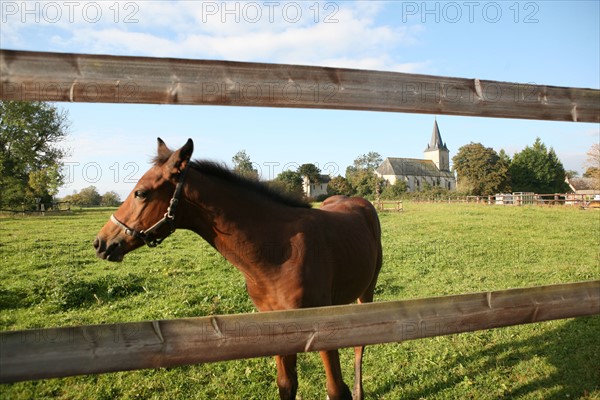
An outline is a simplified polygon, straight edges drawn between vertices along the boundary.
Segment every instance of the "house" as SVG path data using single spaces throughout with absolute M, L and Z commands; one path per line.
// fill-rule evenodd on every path
M 591 178 L 566 178 L 565 181 L 569 186 L 572 192 L 579 195 L 587 195 L 589 196 L 600 195 L 600 191 L 597 179 Z
M 570 205 L 578 205 L 590 201 L 596 206 L 600 200 L 600 186 L 598 180 L 593 178 L 566 178 L 565 181 L 569 186 L 572 193 L 566 194 L 565 204 Z
M 406 182 L 408 192 L 420 191 L 427 187 L 439 187 L 450 190 L 456 190 L 456 179 L 449 166 L 449 151 L 446 145 L 442 140 L 437 120 L 435 120 L 431 139 L 424 152 L 424 159 L 404 158 L 387 157 L 383 162 L 376 170 L 376 174 L 386 180 L 389 184 L 393 184 L 400 180 Z
M 331 179 L 329 175 L 319 175 L 318 182 L 315 183 L 311 182 L 307 176 L 303 176 L 303 190 L 307 198 L 311 198 L 315 199 L 319 196 L 328 194 L 327 188 L 329 183 Z

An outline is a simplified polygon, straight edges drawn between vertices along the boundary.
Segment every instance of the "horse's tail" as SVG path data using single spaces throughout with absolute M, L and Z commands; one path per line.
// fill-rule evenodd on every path
M 368 221 L 369 221 L 374 238 L 378 244 L 381 251 L 381 226 L 377 210 L 373 205 L 373 204 L 365 200 L 366 205 L 365 209 L 367 212 L 366 216 Z
M 382 234 L 381 231 L 381 226 L 376 209 L 373 206 L 372 209 L 374 214 L 374 218 L 376 226 L 374 230 L 375 232 L 375 236 L 377 248 L 377 255 L 375 271 L 374 278 L 376 280 L 382 266 L 383 260 L 382 240 L 381 239 Z
M 377 211 L 373 205 L 368 201 L 368 206 L 364 208 L 367 212 L 367 216 L 377 251 L 373 276 L 372 281 L 364 295 L 364 300 L 368 302 L 372 301 L 375 287 L 383 261 L 383 254 L 381 237 L 382 235 L 381 230 L 381 226 Z

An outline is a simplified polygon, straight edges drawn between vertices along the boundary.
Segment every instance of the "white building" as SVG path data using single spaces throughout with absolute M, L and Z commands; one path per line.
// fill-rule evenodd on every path
M 437 187 L 441 187 L 450 190 L 456 190 L 456 179 L 449 166 L 449 151 L 446 145 L 442 140 L 437 121 L 435 119 L 431 139 L 424 152 L 424 159 L 400 158 L 388 157 L 383 162 L 376 170 L 376 174 L 392 184 L 399 180 L 405 181 L 409 192 L 419 191 L 423 190 L 426 186 Z
M 328 184 L 331 179 L 329 175 L 319 175 L 318 182 L 314 183 L 310 182 L 309 178 L 307 176 L 303 176 L 303 190 L 307 198 L 312 198 L 314 199 L 322 195 L 326 195 L 329 193 L 327 192 Z

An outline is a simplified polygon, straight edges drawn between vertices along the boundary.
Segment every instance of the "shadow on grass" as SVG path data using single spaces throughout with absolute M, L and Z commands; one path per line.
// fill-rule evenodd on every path
M 554 400 L 570 398 L 590 398 L 589 394 L 600 389 L 600 341 L 597 336 L 600 331 L 600 316 L 568 320 L 564 325 L 526 339 L 500 343 L 486 347 L 482 350 L 463 354 L 452 361 L 454 365 L 463 365 L 471 379 L 485 381 L 486 375 L 506 376 L 502 371 L 512 371 L 513 377 L 518 375 L 523 382 L 506 381 L 506 388 L 489 387 L 489 398 L 506 398 L 515 399 L 529 397 Z M 457 387 L 464 384 L 465 374 L 451 374 L 452 366 L 446 365 L 447 371 L 446 379 L 439 377 L 440 369 L 434 369 L 423 372 L 423 382 L 434 382 L 418 389 L 405 391 L 401 396 L 405 399 L 419 399 L 437 396 L 446 391 L 458 393 L 465 390 Z M 548 366 L 543 378 L 533 380 L 527 376 L 528 369 L 524 364 L 537 358 Z M 409 387 L 408 379 L 404 378 L 401 382 L 389 382 L 375 389 L 374 393 L 376 398 L 386 394 L 394 387 Z
M 88 280 L 81 279 L 70 276 L 62 279 L 51 277 L 25 288 L 3 288 L 0 284 L 0 310 L 24 308 L 43 304 L 50 307 L 50 310 L 63 311 L 88 307 L 92 304 L 99 304 L 143 293 L 147 284 L 148 278 L 130 273 L 123 275 L 110 275 Z
M 558 387 L 557 391 L 545 398 L 548 399 L 558 399 L 586 397 L 590 392 L 600 390 L 600 341 L 598 337 L 600 330 L 600 318 L 595 317 L 570 320 L 564 325 L 546 333 L 518 342 L 513 345 L 503 345 L 497 350 L 509 352 L 513 349 L 515 353 L 498 361 L 510 365 L 516 365 L 524 360 L 539 357 L 544 359 L 555 368 L 554 372 L 546 378 L 521 385 L 507 393 L 507 397 L 517 398 L 543 388 Z M 496 349 L 489 350 L 494 354 Z

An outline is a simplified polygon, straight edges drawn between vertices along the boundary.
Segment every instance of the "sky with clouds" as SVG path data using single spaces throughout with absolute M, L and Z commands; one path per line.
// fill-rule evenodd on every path
M 598 1 L 416 1 L 113 1 L 0 1 L 0 47 L 4 49 L 208 59 L 347 67 L 526 83 L 595 88 L 600 88 L 600 10 Z M 325 172 L 342 174 L 355 157 L 373 150 L 385 157 L 421 157 L 431 133 L 434 115 L 344 111 L 202 106 L 177 106 L 59 103 L 71 115 L 70 137 L 65 145 L 72 149 L 67 163 L 69 183 L 59 193 L 63 195 L 93 184 L 101 191 L 115 190 L 124 196 L 147 168 L 159 135 L 173 148 L 183 144 L 188 137 L 195 139 L 196 157 L 229 162 L 238 150 L 245 149 L 267 180 L 283 170 L 309 161 L 318 164 Z M 440 130 L 453 156 L 464 143 L 477 142 L 511 154 L 533 143 L 538 136 L 556 151 L 566 168 L 583 172 L 586 151 L 599 140 L 599 125 L 595 124 L 437 116 Z

